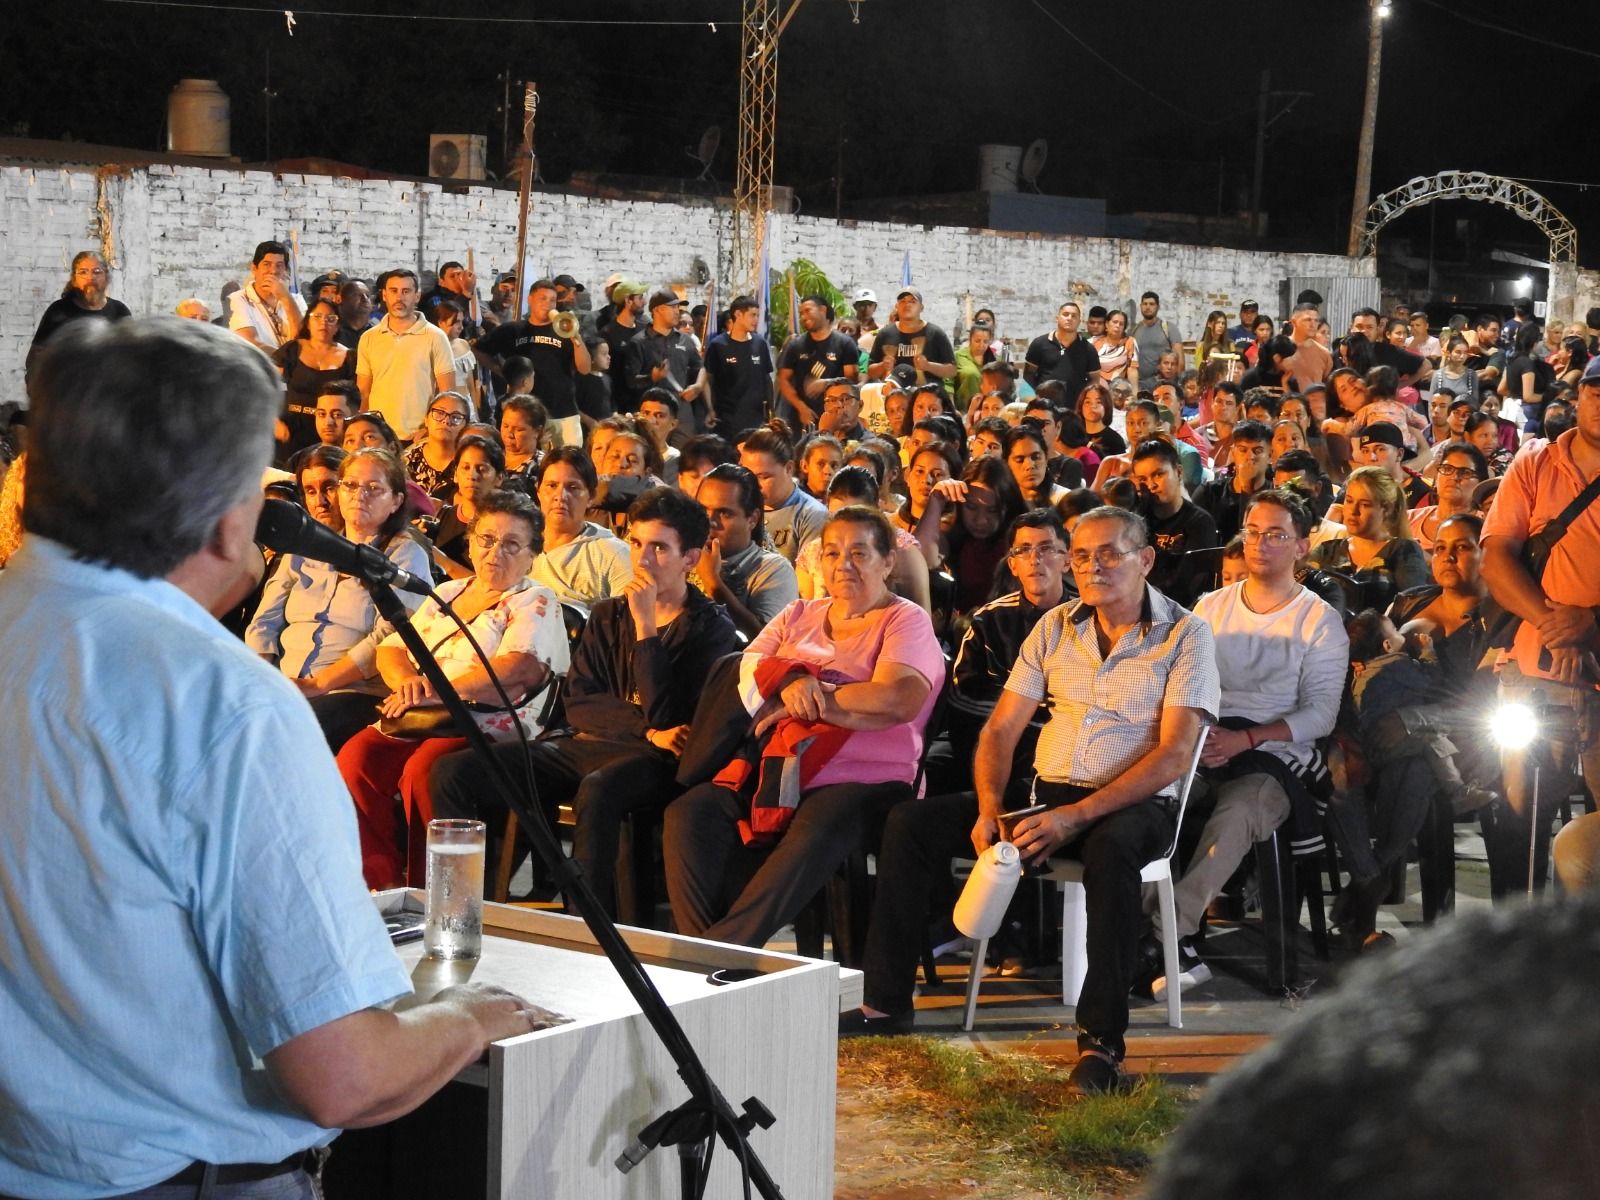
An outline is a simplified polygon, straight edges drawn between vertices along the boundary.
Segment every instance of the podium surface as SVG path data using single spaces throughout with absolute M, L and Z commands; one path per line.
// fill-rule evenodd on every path
M 411 970 L 415 995 L 398 1001 L 396 1009 L 419 1003 L 445 987 L 468 981 L 496 984 L 569 1019 L 570 1023 L 493 1044 L 487 1062 L 467 1068 L 457 1081 L 488 1089 L 487 1196 L 494 1200 L 667 1200 L 680 1194 L 677 1148 L 660 1147 L 625 1176 L 613 1164 L 649 1121 L 689 1097 L 672 1061 L 582 919 L 563 914 L 485 903 L 482 957 L 467 962 L 426 959 L 420 939 L 396 948 Z M 861 975 L 836 964 L 623 926 L 623 937 L 638 955 L 715 1082 L 737 1113 L 747 1096 L 757 1096 L 778 1118 L 770 1130 L 752 1130 L 750 1143 L 789 1200 L 821 1199 L 833 1195 L 837 1013 L 861 1003 Z M 744 1195 L 737 1156 L 718 1144 L 707 1196 L 732 1199 Z M 397 890 L 376 897 L 383 912 L 422 909 L 422 892 Z M 711 971 L 752 968 L 762 975 L 721 987 L 707 982 Z

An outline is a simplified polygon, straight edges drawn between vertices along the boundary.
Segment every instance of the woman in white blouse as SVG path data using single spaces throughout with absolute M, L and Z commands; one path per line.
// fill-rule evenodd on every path
M 309 699 L 331 749 L 336 754 L 347 739 L 375 719 L 379 702 L 387 690 L 377 677 L 376 646 L 390 629 L 378 616 L 369 593 L 357 580 L 324 563 L 293 554 L 278 559 L 244 638 L 248 646 L 278 667 Z M 348 455 L 336 447 L 316 447 L 303 458 L 297 480 L 304 503 L 313 518 L 357 542 L 376 546 L 402 569 L 427 578 L 427 553 L 404 531 L 409 514 L 403 469 L 393 453 L 370 448 Z M 414 610 L 422 598 L 403 593 L 402 600 Z
M 527 577 L 539 541 L 541 521 L 533 502 L 519 493 L 500 490 L 479 503 L 470 541 L 474 572 L 471 579 L 448 581 L 416 612 L 415 628 L 463 699 L 483 707 L 473 713 L 475 722 L 493 741 L 517 737 L 514 719 L 530 739 L 538 735 L 544 688 L 553 677 L 566 673 L 569 657 L 567 636 L 556 594 Z M 369 888 L 397 887 L 408 879 L 420 887 L 424 877 L 426 826 L 434 811 L 427 777 L 434 761 L 467 745 L 443 720 L 430 729 L 421 726 L 442 712 L 442 703 L 397 634 L 391 634 L 377 649 L 377 667 L 392 692 L 381 706 L 383 721 L 356 734 L 338 754 L 338 764 L 357 809 L 364 872 Z M 514 716 L 501 708 L 496 688 L 465 637 L 441 605 L 442 600 L 466 623 L 518 711 Z M 397 790 L 403 800 L 407 832 L 402 838 L 393 803 Z

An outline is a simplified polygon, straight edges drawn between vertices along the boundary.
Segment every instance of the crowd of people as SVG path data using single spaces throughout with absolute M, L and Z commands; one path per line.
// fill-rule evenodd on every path
M 605 904 L 634 922 L 617 868 L 624 825 L 659 823 L 671 920 L 684 932 L 758 947 L 791 922 L 851 854 L 870 847 L 879 864 L 865 953 L 866 1001 L 845 1032 L 910 1030 L 916 965 L 949 910 L 951 864 L 994 843 L 1005 810 L 1044 804 L 1007 831 L 1028 861 L 1072 852 L 1087 866 L 1089 971 L 1078 1008 L 1081 1092 L 1118 1087 L 1130 992 L 1203 984 L 1205 917 L 1257 843 L 1283 829 L 1297 854 L 1335 847 L 1343 879 L 1331 920 L 1356 953 L 1382 948 L 1377 912 L 1436 810 L 1481 822 L 1496 898 L 1542 885 L 1550 855 L 1550 788 L 1536 805 L 1534 763 L 1600 767 L 1593 558 L 1600 550 L 1600 364 L 1593 325 L 1540 324 L 1528 308 L 1434 321 L 1420 309 L 1327 314 L 1313 293 L 1282 314 L 1211 312 L 1191 343 L 1147 291 L 1132 312 L 1062 303 L 1051 331 L 1014 340 L 981 308 L 959 339 L 925 319 L 919 289 L 902 286 L 881 326 L 874 292 L 801 298 L 794 332 L 774 353 L 748 295 L 715 312 L 617 273 L 591 298 L 578 279 L 497 277 L 487 300 L 460 262 L 442 263 L 429 291 L 405 268 L 367 279 L 333 270 L 292 291 L 287 247 L 263 241 L 220 323 L 270 358 L 284 385 L 268 488 L 303 505 L 313 519 L 437 584 L 436 598 L 406 597 L 426 641 L 517 778 L 527 736 L 541 802 L 571 807 L 573 855 Z M 257 589 L 222 616 L 305 696 L 352 798 L 368 887 L 418 884 L 425 823 L 435 816 L 479 817 L 502 829 L 506 809 L 414 660 L 355 579 L 290 553 L 264 563 Z M 1191 853 L 1177 872 L 1178 979 L 1167 979 L 1138 872 L 1172 840 L 1172 797 L 1206 726 Z M 104 259 L 86 252 L 39 327 L 38 353 L 64 325 L 130 316 L 108 293 Z M 1553 857 L 1564 888 L 1588 886 L 1600 860 L 1600 815 L 1563 826 Z M 23 453 L 0 494 L 0 565 L 38 530 Z M 1485 733 L 1497 700 L 1531 704 L 1548 730 L 1539 747 L 1498 752 Z M 475 632 L 485 663 L 451 623 L 445 605 Z M 206 305 L 190 299 L 177 315 L 205 321 Z

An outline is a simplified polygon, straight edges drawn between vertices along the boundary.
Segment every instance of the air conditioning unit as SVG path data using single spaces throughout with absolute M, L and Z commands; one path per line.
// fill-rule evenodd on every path
M 482 181 L 486 178 L 485 171 L 486 136 L 466 134 L 432 134 L 430 144 L 427 175 L 432 178 Z

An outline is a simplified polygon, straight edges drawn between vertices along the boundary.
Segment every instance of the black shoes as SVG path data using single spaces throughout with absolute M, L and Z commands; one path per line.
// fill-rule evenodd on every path
M 1081 1054 L 1069 1077 L 1068 1090 L 1071 1095 L 1082 1097 L 1106 1095 L 1125 1090 L 1131 1085 L 1131 1081 L 1115 1058 L 1104 1050 L 1086 1049 Z
M 895 1036 L 908 1034 L 913 1031 L 915 1020 L 915 1009 L 909 1009 L 901 1013 L 887 1015 L 880 1017 L 869 1017 L 859 1008 L 841 1014 L 839 1018 L 839 1038 L 874 1036 Z

